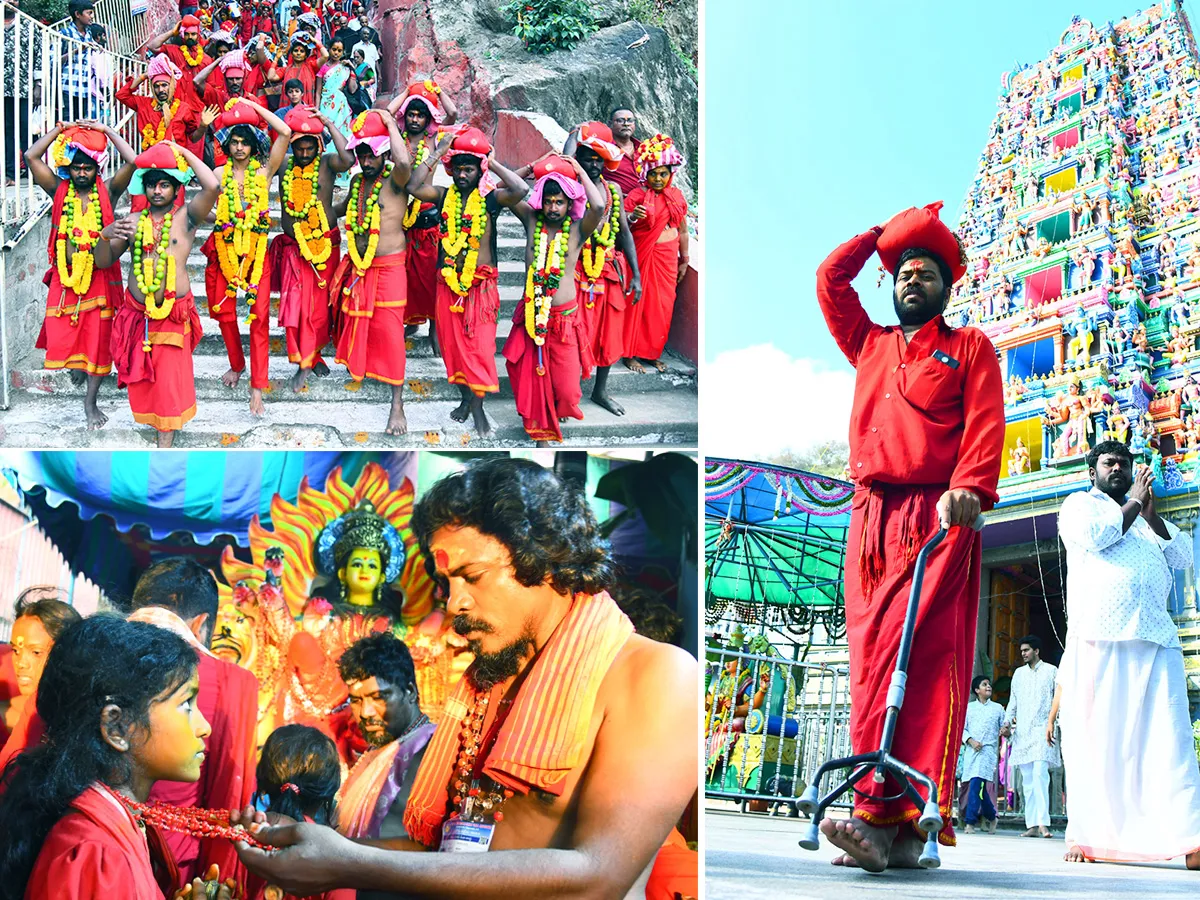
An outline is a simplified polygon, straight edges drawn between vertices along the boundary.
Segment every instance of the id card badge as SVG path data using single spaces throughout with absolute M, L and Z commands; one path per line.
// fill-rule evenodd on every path
M 460 818 L 452 818 L 443 824 L 440 852 L 456 853 L 471 852 L 487 852 L 493 837 L 495 827 L 495 823 L 478 823 L 466 821 Z

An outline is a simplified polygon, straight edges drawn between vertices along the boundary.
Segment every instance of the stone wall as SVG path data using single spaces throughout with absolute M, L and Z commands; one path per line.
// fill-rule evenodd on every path
M 44 316 L 46 296 L 46 288 L 42 280 L 47 270 L 47 247 L 50 225 L 49 216 L 43 216 L 12 249 L 2 250 L 3 289 L 0 293 L 0 303 L 4 304 L 7 340 L 4 357 L 6 366 L 5 377 L 6 388 L 11 382 L 11 375 L 17 364 L 33 347 L 39 333 Z

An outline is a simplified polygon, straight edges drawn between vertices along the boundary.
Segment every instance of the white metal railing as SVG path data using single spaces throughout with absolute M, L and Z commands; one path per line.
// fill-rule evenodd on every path
M 97 0 L 95 7 L 95 21 L 105 26 L 108 34 L 108 49 L 118 54 L 130 56 L 137 55 L 152 36 L 148 34 L 148 15 L 144 12 L 134 15 L 131 10 L 130 0 Z
M 0 226 L 3 230 L 0 246 L 11 246 L 49 209 L 49 198 L 33 182 L 24 169 L 23 153 L 58 122 L 70 123 L 82 119 L 94 119 L 117 129 L 135 148 L 139 146 L 133 113 L 114 101 L 115 85 L 146 71 L 146 61 L 79 41 L 18 11 L 11 21 L 3 25 L 3 38 L 0 42 L 0 91 L 5 107 L 0 123 Z M 103 177 L 108 177 L 122 164 L 118 154 L 110 151 Z M 81 76 L 76 84 L 70 84 L 64 75 L 74 72 Z M 9 14 L 13 10 L 0 1 L 0 13 Z M 110 43 L 119 28 L 110 28 Z

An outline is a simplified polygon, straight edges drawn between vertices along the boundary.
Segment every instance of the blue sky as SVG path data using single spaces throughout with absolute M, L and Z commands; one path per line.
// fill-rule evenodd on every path
M 815 272 L 822 259 L 839 244 L 906 207 L 944 200 L 943 220 L 952 220 L 971 181 L 996 108 L 1001 73 L 1046 57 L 1076 13 L 1100 26 L 1149 6 L 1103 0 L 983 2 L 812 2 L 805 0 L 708 0 L 705 5 L 705 186 L 706 369 L 703 396 L 706 452 L 762 457 L 775 450 L 845 434 L 853 372 L 827 332 L 815 299 Z M 876 289 L 876 257 L 856 283 L 870 316 L 883 323 L 894 321 L 887 284 Z M 774 409 L 780 398 L 770 381 L 782 382 L 783 409 Z M 769 404 L 754 398 L 769 391 Z

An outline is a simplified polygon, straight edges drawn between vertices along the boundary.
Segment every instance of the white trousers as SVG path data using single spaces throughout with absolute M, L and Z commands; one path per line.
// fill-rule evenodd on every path
M 1050 826 L 1049 802 L 1049 767 L 1046 761 L 1039 760 L 1018 765 L 1022 779 L 1022 795 L 1026 827 Z

